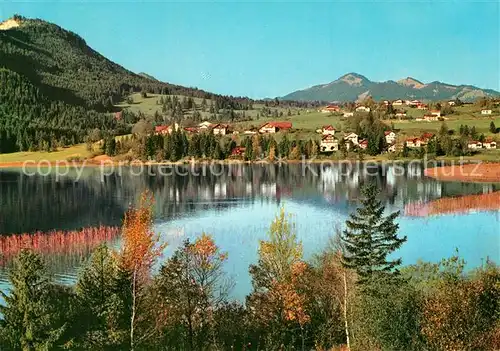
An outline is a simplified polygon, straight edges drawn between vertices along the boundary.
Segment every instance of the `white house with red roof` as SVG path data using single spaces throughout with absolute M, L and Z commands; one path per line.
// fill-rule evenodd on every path
M 467 143 L 467 148 L 470 149 L 481 149 L 482 147 L 482 143 L 480 141 L 476 141 L 472 140 Z
M 330 125 L 326 125 L 328 126 L 323 126 L 321 130 L 321 134 L 324 135 L 334 135 L 336 131 L 336 129 L 332 126 Z
M 362 106 L 358 106 L 356 109 L 357 112 L 369 112 L 371 111 L 370 107 Z
M 351 132 L 344 135 L 344 140 L 347 142 L 352 142 L 352 144 L 357 145 L 358 145 L 358 140 L 359 136 L 355 133 Z
M 212 133 L 215 135 L 225 135 L 229 133 L 229 125 L 225 124 L 217 124 L 212 127 Z
M 340 111 L 340 107 L 337 105 L 335 105 L 331 104 L 333 105 L 328 105 L 324 107 L 320 110 L 321 112 L 326 113 L 338 112 Z
M 320 145 L 320 151 L 323 152 L 330 152 L 337 151 L 338 149 L 338 140 L 331 134 L 325 134 L 327 135 L 323 135 Z
M 198 128 L 200 131 L 204 131 L 209 129 L 214 125 L 210 122 L 208 121 L 204 121 L 198 124 Z
M 281 131 L 288 130 L 292 128 L 292 123 L 290 122 L 268 122 L 263 125 L 259 128 L 259 132 L 263 134 L 271 133 L 275 133 L 279 131 Z
M 497 147 L 497 142 L 490 138 L 487 138 L 482 144 L 484 149 L 496 149 Z
M 396 139 L 396 134 L 392 131 L 385 131 L 384 133 L 386 142 L 387 144 L 391 144 L 395 143 Z

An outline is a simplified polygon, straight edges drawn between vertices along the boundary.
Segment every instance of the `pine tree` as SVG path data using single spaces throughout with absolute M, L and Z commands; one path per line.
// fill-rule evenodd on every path
M 399 216 L 399 211 L 391 214 L 386 217 L 383 216 L 385 208 L 377 198 L 378 192 L 374 184 L 362 188 L 363 199 L 361 201 L 361 206 L 355 212 L 350 215 L 350 219 L 346 221 L 347 228 L 343 231 L 342 239 L 346 248 L 346 252 L 343 256 L 344 265 L 349 268 L 355 269 L 359 277 L 359 284 L 368 284 L 379 278 L 390 277 L 394 276 L 398 274 L 397 268 L 401 263 L 401 259 L 388 260 L 388 256 L 402 245 L 406 241 L 406 237 L 398 238 L 397 233 L 399 225 L 393 222 Z
M 124 348 L 128 327 L 127 315 L 131 312 L 129 307 L 118 293 L 118 268 L 116 258 L 105 245 L 100 245 L 93 253 L 91 258 L 80 274 L 75 288 L 81 312 L 78 319 L 81 332 L 76 344 L 85 349 L 98 349 L 102 350 L 119 347 Z
M 0 323 L 0 344 L 2 350 L 46 350 L 55 349 L 65 344 L 66 331 L 68 324 L 70 309 L 69 300 L 71 295 L 67 289 L 55 286 L 49 281 L 45 266 L 40 256 L 26 249 L 18 256 L 9 277 L 12 288 L 8 295 L 0 291 L 5 302 L 4 306 L 0 306 L 0 313 L 4 316 Z
M 497 128 L 494 122 L 492 120 L 490 123 L 489 129 L 490 133 L 496 134 L 497 132 Z

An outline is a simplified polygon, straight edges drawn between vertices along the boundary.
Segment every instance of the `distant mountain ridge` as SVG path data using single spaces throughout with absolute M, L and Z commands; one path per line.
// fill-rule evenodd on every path
M 470 85 L 453 85 L 435 81 L 428 83 L 424 83 L 414 78 L 409 77 L 396 81 L 390 80 L 383 82 L 374 82 L 360 74 L 352 72 L 344 75 L 336 80 L 326 84 L 316 85 L 306 89 L 296 91 L 282 97 L 281 100 L 316 101 L 355 101 L 370 96 L 375 100 L 414 99 L 436 101 L 436 100 L 459 99 L 463 101 L 471 101 L 479 97 L 487 96 L 492 97 L 500 96 L 500 92 L 490 89 L 483 89 Z

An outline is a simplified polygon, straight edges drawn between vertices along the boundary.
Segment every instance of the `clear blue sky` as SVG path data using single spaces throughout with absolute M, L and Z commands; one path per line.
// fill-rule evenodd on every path
M 196 3 L 124 2 L 85 3 L 79 2 L 4 2 L 0 1 L 0 19 L 5 19 L 16 13 L 28 17 L 38 17 L 58 24 L 79 34 L 95 49 L 114 61 L 135 72 L 144 71 L 164 81 L 189 86 L 194 86 L 218 93 L 249 96 L 255 98 L 281 96 L 298 89 L 331 81 L 348 72 L 357 72 L 375 81 L 401 78 L 411 76 L 425 82 L 437 80 L 453 84 L 469 84 L 500 90 L 500 24 L 499 2 L 396 2 L 392 1 L 347 3 L 343 2 L 330 3 L 284 2 L 266 3 L 250 2 Z

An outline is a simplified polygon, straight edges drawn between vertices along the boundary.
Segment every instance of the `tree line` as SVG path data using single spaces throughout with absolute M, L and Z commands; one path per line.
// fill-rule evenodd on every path
M 393 253 L 405 243 L 406 237 L 399 235 L 398 212 L 386 214 L 373 185 L 363 189 L 363 198 L 357 210 L 351 214 L 344 227 L 322 252 L 305 261 L 301 242 L 297 238 L 293 219 L 282 208 L 271 224 L 266 238 L 259 243 L 257 261 L 248 268 L 253 284 L 244 304 L 231 300 L 230 293 L 234 283 L 223 269 L 229 255 L 218 247 L 210 235 L 203 233 L 194 241 L 186 240 L 169 258 L 159 261 L 165 245 L 152 230 L 152 196 L 146 193 L 137 208 L 132 208 L 126 213 L 122 230 L 123 246 L 118 252 L 104 245 L 98 247 L 82 269 L 75 286 L 65 286 L 55 283 L 46 272 L 42 257 L 30 251 L 22 251 L 10 273 L 11 292 L 4 295 L 5 305 L 1 307 L 0 340 L 3 350 L 71 349 L 76 350 L 297 350 L 324 350 L 339 347 L 350 350 L 491 350 L 498 349 L 500 326 L 500 269 L 491 261 L 470 272 L 464 272 L 464 262 L 456 256 L 438 263 L 420 263 L 402 267 L 402 260 Z M 151 269 L 159 263 L 160 269 Z

